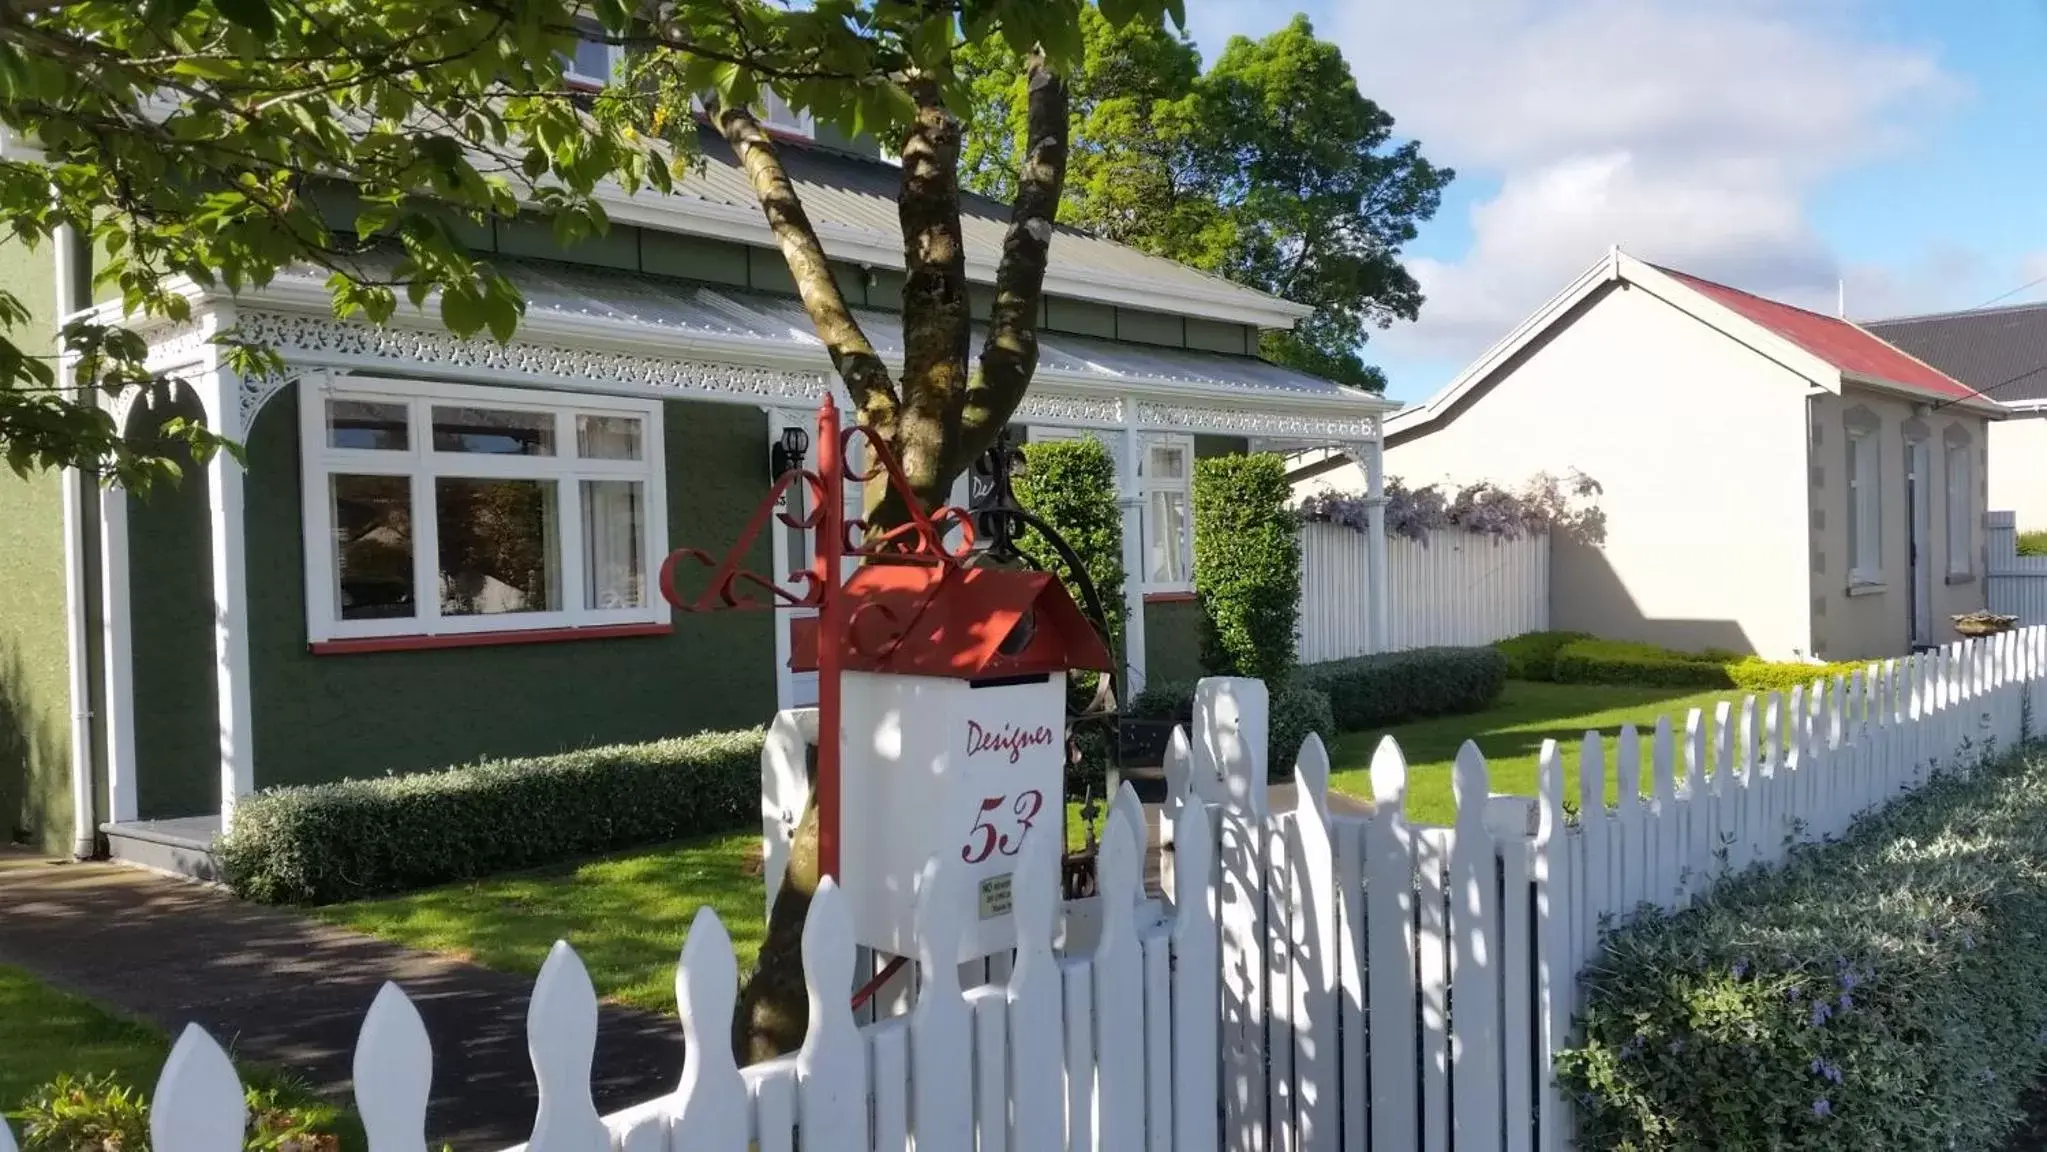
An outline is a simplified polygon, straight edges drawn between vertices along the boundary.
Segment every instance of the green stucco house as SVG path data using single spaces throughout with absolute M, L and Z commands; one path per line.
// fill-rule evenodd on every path
M 335 318 L 317 275 L 287 275 L 236 298 L 192 287 L 193 321 L 145 328 L 154 364 L 183 381 L 171 394 L 122 396 L 115 413 L 131 433 L 173 414 L 197 416 L 246 446 L 246 465 L 224 456 L 144 499 L 70 473 L 0 481 L 0 833 L 51 852 L 98 852 L 170 867 L 178 850 L 202 850 L 238 797 L 269 786 L 426 769 L 474 759 L 765 723 L 778 708 L 808 704 L 816 686 L 788 670 L 788 614 L 675 615 L 652 579 L 669 550 L 728 546 L 771 484 L 770 450 L 786 426 L 809 426 L 820 394 L 837 384 L 744 178 L 720 140 L 706 136 L 707 167 L 671 196 L 613 197 L 609 234 L 564 251 L 534 222 L 507 219 L 473 238 L 523 288 L 529 312 L 510 344 L 452 338 L 427 315 L 403 313 L 385 328 Z M 1122 464 L 1130 624 L 1125 658 L 1136 677 L 1194 671 L 1189 485 L 1196 456 L 1255 448 L 1340 444 L 1376 460 L 1382 400 L 1256 359 L 1259 330 L 1292 325 L 1307 309 L 1073 230 L 1053 241 L 1040 370 L 1016 421 L 1030 437 L 1099 436 Z M 787 163 L 864 325 L 884 354 L 899 356 L 900 239 L 894 166 L 788 127 Z M 0 246 L 0 274 L 54 326 L 87 271 L 71 260 Z M 985 315 L 1007 209 L 969 198 L 964 223 L 977 312 Z M 281 351 L 291 370 L 279 379 L 237 379 L 209 339 L 230 326 Z M 803 539 L 781 531 L 760 546 L 755 566 L 785 573 L 806 563 Z

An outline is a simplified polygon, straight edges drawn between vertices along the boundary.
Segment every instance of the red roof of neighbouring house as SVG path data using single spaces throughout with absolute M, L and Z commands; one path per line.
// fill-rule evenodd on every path
M 1659 266 L 1659 270 L 1855 377 L 1884 382 L 1950 400 L 1978 399 L 1977 392 L 1850 322 L 1769 300 L 1734 288 Z

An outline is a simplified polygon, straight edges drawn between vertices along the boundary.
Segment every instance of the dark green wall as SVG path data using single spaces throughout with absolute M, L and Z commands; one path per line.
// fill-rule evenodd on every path
M 1145 642 L 1146 676 L 1149 681 L 1198 679 L 1203 673 L 1200 661 L 1201 610 L 1194 600 L 1148 601 L 1145 606 Z
M 181 482 L 154 485 L 146 496 L 128 495 L 137 814 L 144 819 L 198 815 L 219 811 L 219 743 L 208 486 L 206 471 L 185 459 Z M 188 389 L 173 403 L 135 411 L 130 427 L 148 427 L 144 417 L 203 419 L 203 408 Z
M 21 841 L 50 852 L 68 851 L 71 830 L 69 712 L 61 473 L 39 473 L 26 480 L 0 468 L 0 842 Z M 46 326 L 55 312 L 53 257 L 47 247 L 31 251 L 15 240 L 0 241 L 0 287 L 15 294 L 35 317 L 31 324 L 8 334 L 24 351 L 47 355 L 54 341 Z
M 252 679 L 257 784 L 263 787 L 440 767 L 489 755 L 541 754 L 586 745 L 636 741 L 712 728 L 738 728 L 766 724 L 775 707 L 772 618 L 766 611 L 678 617 L 670 636 L 401 652 L 314 656 L 306 648 L 296 389 L 289 389 L 265 406 L 249 439 L 248 536 Z M 692 545 L 718 554 L 735 540 L 767 485 L 765 414 L 744 406 L 675 402 L 665 405 L 670 549 Z M 764 532 L 752 565 L 767 572 L 769 546 Z

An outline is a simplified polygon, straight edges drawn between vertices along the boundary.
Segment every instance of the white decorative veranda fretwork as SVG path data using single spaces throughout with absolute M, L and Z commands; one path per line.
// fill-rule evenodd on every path
M 247 435 L 262 407 L 274 396 L 284 388 L 302 378 L 306 373 L 287 373 L 279 375 L 241 378 L 239 382 L 239 421 L 238 428 L 241 435 Z
M 1261 411 L 1145 401 L 1138 404 L 1137 417 L 1140 426 L 1248 435 L 1313 439 L 1369 439 L 1376 436 L 1376 419 L 1371 416 L 1342 417 L 1311 413 Z
M 1011 419 L 1027 424 L 1035 422 L 1078 423 L 1110 425 L 1120 424 L 1123 418 L 1123 403 L 1118 397 L 1091 397 L 1027 392 Z
M 823 388 L 823 374 L 520 341 L 502 344 L 487 339 L 461 338 L 443 331 L 385 327 L 327 317 L 254 311 L 241 314 L 236 333 L 246 341 L 271 347 L 288 358 L 343 358 L 358 364 L 367 361 L 417 368 L 438 366 L 461 370 L 606 383 L 626 383 L 679 391 L 721 393 L 752 398 L 816 398 Z

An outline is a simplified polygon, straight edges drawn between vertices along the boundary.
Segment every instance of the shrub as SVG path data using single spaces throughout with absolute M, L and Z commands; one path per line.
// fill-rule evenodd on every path
M 1332 717 L 1330 698 L 1323 692 L 1297 682 L 1269 692 L 1268 743 L 1268 776 L 1272 779 L 1290 778 L 1298 751 L 1309 734 L 1318 734 L 1326 740 L 1337 730 Z M 1195 684 L 1187 681 L 1159 681 L 1150 684 L 1131 701 L 1128 711 L 1140 719 L 1170 721 L 1191 730 Z
M 1601 955 L 1584 969 L 1583 1042 L 1558 1058 L 1558 1074 L 1578 1100 L 1584 1148 L 1843 1149 L 1992 1149 L 2000 1146 L 2025 1090 L 2047 1059 L 2047 887 L 2038 883 L 2038 862 L 2047 856 L 2047 761 L 2036 751 L 2000 761 L 1972 775 L 1951 772 L 1854 826 L 1842 841 L 1797 852 L 1783 869 L 1734 879 L 1687 912 L 1648 914 L 1604 938 Z
M 1111 651 L 1117 651 L 1125 615 L 1125 578 L 1122 556 L 1122 516 L 1117 501 L 1116 465 L 1105 446 L 1090 437 L 1077 440 L 1030 443 L 1024 447 L 1025 467 L 1014 474 L 1013 485 L 1019 504 L 1051 526 L 1075 553 L 1096 591 L 1111 634 Z M 1024 552 L 1061 578 L 1077 602 L 1086 607 L 1069 566 L 1035 529 L 1027 529 L 1018 542 Z
M 1121 511 L 1117 503 L 1116 464 L 1103 444 L 1091 437 L 1077 440 L 1029 443 L 1022 448 L 1026 466 L 1013 472 L 1013 488 L 1019 504 L 1052 527 L 1075 555 L 1097 595 L 1108 630 L 1107 646 L 1112 654 L 1121 654 L 1125 611 Z M 1068 792 L 1078 795 L 1091 784 L 1098 795 L 1114 753 L 1113 741 L 1102 724 L 1088 724 L 1073 731 L 1076 756 L 1069 758 L 1066 774 Z M 1056 574 L 1083 610 L 1088 607 L 1072 569 L 1037 529 L 1026 529 L 1017 542 L 1024 554 Z M 1083 672 L 1069 676 L 1069 709 L 1081 712 L 1094 699 L 1100 684 L 1099 673 Z
M 2035 530 L 2018 533 L 2017 538 L 2016 551 L 2019 556 L 2047 556 L 2047 530 Z
M 1291 491 L 1282 459 L 1273 453 L 1213 457 L 1197 463 L 1194 488 L 1194 526 L 1195 584 L 1203 613 L 1202 664 L 1212 674 L 1257 677 L 1272 687 L 1286 683 L 1298 658 L 1296 639 L 1301 591 L 1301 551 L 1298 516 L 1291 510 Z
M 1371 655 L 1303 666 L 1298 681 L 1327 693 L 1337 731 L 1359 731 L 1425 717 L 1482 710 L 1492 704 L 1504 689 L 1508 660 L 1493 647 L 1439 647 Z
M 1722 666 L 1734 688 L 1751 693 L 1786 692 L 1795 687 L 1810 686 L 1815 679 L 1831 680 L 1837 675 L 1846 676 L 1868 665 L 1860 662 L 1840 662 L 1815 665 L 1793 662 L 1768 662 L 1750 656 L 1729 661 Z
M 1722 664 L 1704 655 L 1678 652 L 1645 643 L 1597 639 L 1571 640 L 1557 651 L 1553 664 L 1555 681 L 1571 683 L 1711 688 L 1732 686 Z
M 40 1087 L 24 1102 L 19 1115 L 23 1128 L 22 1152 L 150 1152 L 149 1105 L 141 1093 L 123 1085 L 110 1075 L 89 1075 L 79 1079 L 66 1074 Z M 287 1105 L 275 1089 L 249 1088 L 244 1097 L 249 1116 L 243 1146 L 249 1152 L 335 1152 L 341 1143 L 335 1134 L 321 1130 L 327 1109 L 306 1109 Z
M 241 802 L 217 851 L 225 880 L 241 897 L 268 903 L 323 903 L 404 890 L 743 825 L 757 817 L 762 732 L 751 729 L 581 750 L 549 756 L 495 760 L 434 772 L 267 790 Z
M 1593 639 L 1589 633 L 1571 631 L 1543 631 L 1526 633 L 1495 642 L 1493 646 L 1506 657 L 1508 679 L 1551 681 L 1556 679 L 1554 666 L 1558 651 L 1564 646 L 1575 641 Z
M 1820 663 L 1766 661 L 1754 656 L 1713 649 L 1689 653 L 1637 642 L 1579 638 L 1559 647 L 1553 661 L 1554 677 L 1558 682 L 1735 689 L 1750 693 L 1786 692 L 1795 687 L 1810 686 L 1814 681 L 1848 675 L 1865 664 L 1857 662 Z

